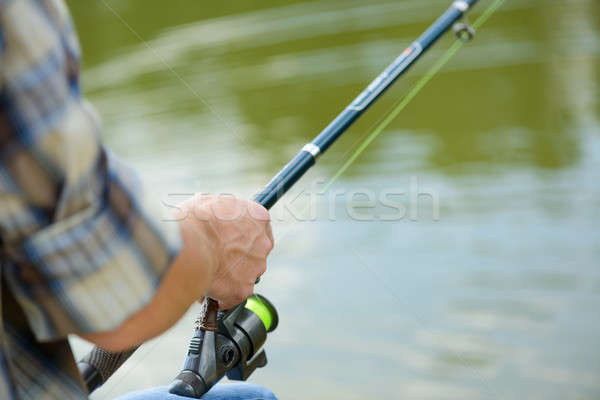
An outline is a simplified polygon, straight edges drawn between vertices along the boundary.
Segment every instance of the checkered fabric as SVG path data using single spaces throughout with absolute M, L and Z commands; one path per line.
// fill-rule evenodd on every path
M 99 120 L 93 110 L 81 96 L 79 81 L 80 56 L 76 34 L 66 7 L 61 0 L 0 0 L 0 268 L 1 284 L 0 323 L 0 399 L 78 399 L 87 397 L 66 338 L 69 333 L 95 332 L 113 329 L 147 303 L 180 246 L 177 224 L 160 221 L 159 213 L 149 205 L 134 172 L 123 165 L 102 145 Z

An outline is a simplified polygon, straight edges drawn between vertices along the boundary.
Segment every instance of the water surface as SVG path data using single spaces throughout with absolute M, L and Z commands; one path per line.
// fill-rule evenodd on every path
M 415 218 L 362 221 L 347 215 L 347 195 L 319 197 L 313 220 L 297 222 L 282 204 L 273 209 L 275 233 L 279 240 L 258 291 L 269 297 L 280 310 L 280 326 L 266 344 L 270 366 L 253 374 L 252 380 L 272 388 L 282 399 L 592 399 L 600 397 L 600 320 L 600 234 L 596 225 L 600 215 L 600 106 L 598 93 L 600 45 L 600 3 L 594 0 L 510 0 L 418 96 L 341 178 L 331 188 L 331 192 L 409 192 L 416 178 L 420 191 L 437 194 L 440 218 L 435 218 L 430 196 L 420 195 Z M 206 191 L 252 195 L 446 8 L 451 1 L 388 0 L 208 2 L 139 0 L 70 2 L 84 52 L 83 89 L 103 116 L 105 141 L 115 152 L 140 170 L 155 200 L 172 201 L 179 194 Z M 169 383 L 182 365 L 196 307 L 171 330 L 143 347 L 94 398 L 107 399 L 131 390 Z M 296 194 L 333 175 L 370 130 L 452 42 L 448 35 L 362 118 L 298 186 Z M 381 217 L 381 206 L 357 213 Z M 82 354 L 87 346 L 77 340 L 75 349 Z M 482 0 L 471 18 L 490 3 Z M 305 197 L 292 205 L 301 210 Z

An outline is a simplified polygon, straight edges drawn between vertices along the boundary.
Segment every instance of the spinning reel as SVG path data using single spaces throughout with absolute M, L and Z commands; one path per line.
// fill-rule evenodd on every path
M 258 368 L 263 367 L 268 363 L 264 350 L 260 350 L 266 339 L 268 332 L 272 332 L 278 325 L 278 314 L 273 305 L 264 297 L 258 294 L 254 294 L 243 303 L 229 310 L 222 312 L 218 312 L 218 303 L 213 299 L 205 298 L 203 302 L 203 311 L 197 320 L 194 332 L 182 370 L 172 383 L 169 389 L 170 393 L 193 398 L 199 398 L 204 394 L 219 380 L 225 375 L 231 380 L 245 380 Z

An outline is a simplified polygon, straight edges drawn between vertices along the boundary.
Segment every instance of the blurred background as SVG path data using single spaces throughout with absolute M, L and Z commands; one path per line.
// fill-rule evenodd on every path
M 256 290 L 270 298 L 280 310 L 280 325 L 265 344 L 270 364 L 250 378 L 272 389 L 282 399 L 600 399 L 600 184 L 600 3 L 596 0 L 509 0 L 329 190 L 409 191 L 411 177 L 417 177 L 421 190 L 437 194 L 440 206 L 438 221 L 433 214 L 431 197 L 420 197 L 418 219 L 357 221 L 348 215 L 345 196 L 317 200 L 336 217 L 320 212 L 312 220 L 299 222 L 280 204 L 273 209 L 277 246 L 270 258 L 270 268 Z M 315 1 L 269 0 L 211 2 L 184 0 L 104 0 L 96 2 L 68 0 L 80 37 L 83 53 L 83 90 L 104 118 L 104 140 L 119 156 L 137 168 L 147 183 L 151 200 L 175 203 L 195 191 L 225 192 L 248 197 L 263 186 L 304 144 L 310 140 L 449 5 L 451 0 L 323 0 Z M 143 346 L 93 398 L 108 399 L 131 390 L 168 384 L 182 367 L 197 305 L 173 329 Z M 378 121 L 409 89 L 454 40 L 448 35 L 363 116 L 296 188 L 296 194 L 333 175 Z M 482 0 L 469 15 L 472 21 L 491 1 Z M 83 355 L 90 345 L 73 338 L 77 355 Z M 292 208 L 302 209 L 303 197 Z

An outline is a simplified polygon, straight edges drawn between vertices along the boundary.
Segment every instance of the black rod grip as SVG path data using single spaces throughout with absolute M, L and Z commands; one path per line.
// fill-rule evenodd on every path
M 113 374 L 133 353 L 138 347 L 115 353 L 104 350 L 96 345 L 87 355 L 78 362 L 78 367 L 89 393 L 91 393 L 96 389 L 107 381 Z

